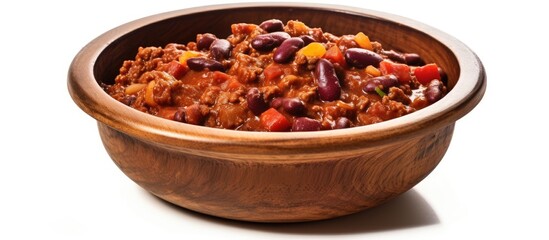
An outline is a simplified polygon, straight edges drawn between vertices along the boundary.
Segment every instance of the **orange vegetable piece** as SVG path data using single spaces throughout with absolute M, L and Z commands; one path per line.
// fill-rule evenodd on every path
M 316 42 L 312 42 L 300 50 L 301 54 L 302 54 L 308 57 L 322 57 L 326 52 L 326 50 L 324 46 L 320 43 Z
M 362 32 L 358 32 L 360 33 L 356 34 L 354 39 L 357 44 L 362 48 L 369 50 L 373 50 L 372 44 L 371 43 L 369 37 Z

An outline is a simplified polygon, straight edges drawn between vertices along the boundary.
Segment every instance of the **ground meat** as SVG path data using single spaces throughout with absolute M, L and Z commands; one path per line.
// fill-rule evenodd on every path
M 284 28 L 285 32 L 286 32 L 291 35 L 290 36 L 294 37 L 298 37 L 302 35 L 309 35 L 309 31 L 310 31 L 309 27 L 307 26 L 302 22 L 298 21 L 290 20 Z
M 250 44 L 257 35 L 268 33 L 257 24 L 237 23 L 231 25 L 231 34 L 225 39 L 231 44 L 222 48 L 231 53 L 221 58 L 214 58 L 215 54 L 205 46 L 210 39 L 198 34 L 195 42 L 171 43 L 161 47 L 141 47 L 133 60 L 124 61 L 113 84 L 105 84 L 101 86 L 113 98 L 135 109 L 160 117 L 185 123 L 218 128 L 252 131 L 271 131 L 301 129 L 298 122 L 318 124 L 322 130 L 367 125 L 396 118 L 428 106 L 443 97 L 448 91 L 442 80 L 424 78 L 436 75 L 438 67 L 419 69 L 427 74 L 415 74 L 416 70 L 424 66 L 395 66 L 386 54 L 379 54 L 383 60 L 378 67 L 354 65 L 345 55 L 347 49 L 360 47 L 355 39 L 356 33 L 338 36 L 316 27 L 312 28 L 297 20 L 290 20 L 284 27 L 284 31 L 293 37 L 308 37 L 307 41 L 314 40 L 327 50 L 301 51 L 297 49 L 286 62 L 274 62 L 273 56 L 279 45 L 270 50 L 257 51 Z M 382 82 L 372 90 L 371 82 L 374 77 L 383 77 L 390 74 L 402 76 L 411 81 L 395 82 Z M 323 91 L 339 91 L 337 99 L 320 99 L 319 89 Z M 374 52 L 380 53 L 385 51 L 380 42 L 370 41 Z M 322 62 L 325 73 L 318 73 L 318 61 Z M 251 88 L 253 93 L 259 91 L 261 97 L 247 96 Z M 202 58 L 197 61 L 188 62 L 189 58 Z M 389 68 L 398 68 L 398 72 L 391 73 Z M 295 121 L 299 118 L 310 118 L 305 121 Z M 321 85 L 329 81 L 332 86 Z M 277 124 L 286 124 L 271 128 Z M 197 41 L 201 46 L 199 51 Z
M 389 89 L 388 99 L 393 100 L 402 103 L 406 105 L 409 105 L 411 102 L 410 98 L 402 91 L 402 89 L 394 87 L 393 87 Z
M 164 72 L 153 71 L 151 72 L 147 72 L 156 77 L 154 78 L 155 84 L 153 90 L 154 100 L 157 104 L 164 105 L 172 105 L 172 90 L 179 87 L 182 82 L 178 81 L 170 75 Z
M 179 57 L 184 51 L 189 50 L 186 46 L 182 44 L 171 43 L 167 45 L 166 46 L 163 51 L 162 60 L 164 63 L 168 63 L 172 61 L 178 61 Z
M 399 117 L 407 114 L 413 111 L 411 108 L 399 102 L 391 100 L 387 97 L 384 97 L 382 100 L 371 104 L 367 111 L 363 114 L 359 114 L 358 120 L 364 124 L 371 124 L 379 122 L 385 121 Z
M 237 76 L 240 82 L 245 83 L 253 82 L 257 80 L 258 76 L 263 72 L 263 63 L 257 59 L 245 54 L 240 53 L 235 56 L 236 60 L 230 69 L 229 68 L 228 74 Z
M 194 104 L 185 108 L 185 122 L 196 125 L 202 125 L 206 119 L 206 117 L 209 113 L 210 110 L 207 106 L 198 104 Z
M 312 28 L 310 31 L 310 35 L 314 38 L 316 42 L 327 42 L 327 38 L 326 40 L 324 33 L 321 28 Z
M 317 86 L 313 86 L 305 85 L 300 89 L 299 95 L 298 93 L 298 98 L 307 103 L 308 102 L 312 102 L 314 101 L 317 94 Z
M 340 37 L 337 43 L 337 45 L 344 49 L 343 50 L 343 51 L 346 49 L 359 47 L 358 46 L 354 39 L 354 35 L 344 35 Z
M 211 106 L 215 104 L 220 92 L 221 92 L 221 88 L 217 86 L 211 86 L 207 88 L 201 96 L 200 99 L 200 103 L 210 106 Z
M 248 114 L 249 110 L 244 106 L 237 104 L 227 104 L 222 106 L 219 110 L 217 115 L 219 126 L 226 129 L 233 129 L 237 128 L 244 123 L 244 121 L 248 118 Z
M 144 48 L 140 47 L 134 61 L 124 61 L 123 65 L 120 69 L 120 74 L 116 77 L 115 82 L 123 84 L 137 83 L 143 73 L 150 71 L 156 70 L 163 62 L 162 57 L 164 53 L 163 48 L 153 47 L 148 47 Z

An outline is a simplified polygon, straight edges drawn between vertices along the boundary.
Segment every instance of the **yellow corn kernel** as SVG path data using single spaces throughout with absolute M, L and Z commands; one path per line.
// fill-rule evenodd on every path
M 325 54 L 326 50 L 324 46 L 320 43 L 316 42 L 314 42 L 309 44 L 300 50 L 300 52 L 304 55 L 308 57 L 321 57 Z
M 371 65 L 367 66 L 365 70 L 367 74 L 372 75 L 370 76 L 377 77 L 381 75 L 381 74 L 380 70 L 375 67 Z
M 150 81 L 146 87 L 145 96 L 145 103 L 148 105 L 152 107 L 157 106 L 157 104 L 154 100 L 154 93 L 155 81 Z
M 185 51 L 180 55 L 179 60 L 179 62 L 185 66 L 187 66 L 187 64 L 186 63 L 189 58 L 197 57 L 200 56 L 200 53 L 195 51 Z
M 358 32 L 360 33 L 356 34 L 354 39 L 357 44 L 362 48 L 369 50 L 373 50 L 372 44 L 371 43 L 369 37 L 364 34 L 363 32 Z
M 126 95 L 130 95 L 134 94 L 138 92 L 147 86 L 147 84 L 139 83 L 134 83 L 136 84 L 132 84 L 127 87 L 126 86 L 125 93 Z

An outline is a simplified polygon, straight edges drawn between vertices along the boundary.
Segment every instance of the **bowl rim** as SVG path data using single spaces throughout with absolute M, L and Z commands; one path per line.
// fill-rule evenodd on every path
M 420 132 L 433 131 L 452 124 L 472 110 L 480 101 L 486 89 L 486 74 L 480 59 L 464 44 L 448 34 L 425 24 L 397 15 L 373 10 L 339 5 L 321 4 L 310 5 L 305 3 L 237 3 L 234 4 L 211 5 L 178 10 L 156 14 L 126 23 L 104 33 L 87 44 L 74 58 L 69 69 L 67 84 L 70 94 L 74 101 L 81 109 L 99 122 L 119 131 L 145 141 L 154 142 L 172 149 L 193 152 L 200 155 L 209 155 L 213 152 L 220 156 L 239 154 L 263 155 L 322 154 L 329 151 L 346 152 L 360 150 L 367 146 L 378 146 L 389 141 L 402 140 L 415 136 Z M 252 132 L 231 130 L 184 124 L 143 113 L 127 106 L 110 97 L 98 84 L 94 76 L 94 62 L 104 50 L 118 38 L 138 28 L 163 20 L 183 15 L 216 10 L 240 8 L 268 7 L 268 6 L 316 9 L 327 11 L 333 11 L 379 19 L 394 22 L 425 33 L 443 44 L 455 54 L 460 66 L 460 75 L 454 88 L 442 99 L 426 108 L 401 117 L 370 125 L 336 130 L 308 132 Z

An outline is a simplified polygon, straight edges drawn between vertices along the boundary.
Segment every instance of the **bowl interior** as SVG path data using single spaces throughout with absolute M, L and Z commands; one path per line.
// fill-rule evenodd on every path
M 95 78 L 100 82 L 112 84 L 123 61 L 134 58 L 139 47 L 152 46 L 162 47 L 169 43 L 185 43 L 196 40 L 196 34 L 209 32 L 223 38 L 230 35 L 231 23 L 253 23 L 258 24 L 267 19 L 277 18 L 285 22 L 289 20 L 299 20 L 311 27 L 320 27 L 325 32 L 329 32 L 337 35 L 350 34 L 355 34 L 361 31 L 370 36 L 372 40 L 382 43 L 385 49 L 391 49 L 406 52 L 414 52 L 419 54 L 428 62 L 435 62 L 447 72 L 450 90 L 455 85 L 460 73 L 459 64 L 453 52 L 440 42 L 429 35 L 405 25 L 383 18 L 383 14 L 371 15 L 367 13 L 361 13 L 323 8 L 276 6 L 253 6 L 225 9 L 214 9 L 206 13 L 192 10 L 188 10 L 189 14 L 177 15 L 143 26 L 125 34 L 108 45 L 98 57 L 94 67 Z

